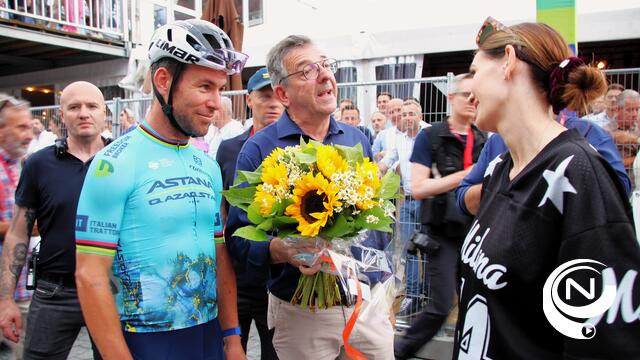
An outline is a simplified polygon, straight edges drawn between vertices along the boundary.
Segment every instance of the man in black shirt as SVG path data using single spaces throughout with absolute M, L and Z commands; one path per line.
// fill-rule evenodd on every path
M 106 110 L 103 95 L 97 87 L 87 82 L 75 82 L 64 88 L 60 99 L 62 120 L 67 128 L 68 138 L 33 154 L 25 163 L 16 192 L 16 208 L 4 243 L 8 249 L 28 244 L 32 229 L 36 221 L 42 239 L 36 265 L 36 287 L 29 311 L 25 344 L 24 359 L 66 359 L 71 348 L 84 322 L 75 286 L 75 217 L 77 204 L 86 172 L 93 157 L 105 144 L 100 135 L 105 123 Z M 23 266 L 25 259 L 16 257 L 13 252 L 4 257 L 1 265 L 0 296 L 0 324 L 5 335 L 19 334 L 21 328 L 20 313 L 11 295 L 15 291 L 16 277 L 8 268 L 12 266 Z M 94 346 L 94 359 L 100 357 Z
M 233 138 L 222 141 L 219 147 L 216 157 L 221 168 L 224 190 L 228 189 L 233 184 L 237 157 L 242 147 L 249 137 L 276 121 L 284 111 L 284 107 L 276 97 L 271 86 L 271 80 L 266 67 L 257 71 L 249 80 L 247 87 L 248 92 L 247 103 L 252 110 L 253 120 L 253 125 L 244 133 Z M 243 347 L 246 353 L 251 322 L 254 321 L 260 338 L 262 360 L 278 359 L 272 344 L 273 330 L 269 330 L 267 324 L 267 318 L 268 296 L 266 283 L 255 280 L 246 275 L 244 268 L 238 261 L 233 260 L 237 281 L 237 292 L 238 314 L 241 330 L 241 338 Z M 226 199 L 223 203 L 224 208 L 223 214 L 227 213 L 229 205 Z

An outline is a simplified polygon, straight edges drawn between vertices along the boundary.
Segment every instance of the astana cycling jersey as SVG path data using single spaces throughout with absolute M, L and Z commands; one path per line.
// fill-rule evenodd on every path
M 124 330 L 130 332 L 155 332 L 186 328 L 204 323 L 217 317 L 216 268 L 216 243 L 223 242 L 222 226 L 219 212 L 221 200 L 222 182 L 218 164 L 202 152 L 184 142 L 171 141 L 160 136 L 144 122 L 137 129 L 122 136 L 97 154 L 88 171 L 79 200 L 76 223 L 76 252 L 115 256 L 112 269 L 115 279 L 116 303 Z

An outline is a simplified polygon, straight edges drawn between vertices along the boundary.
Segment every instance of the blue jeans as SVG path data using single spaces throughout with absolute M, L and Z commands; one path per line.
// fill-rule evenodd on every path
M 78 298 L 76 289 L 39 279 L 31 303 L 27 319 L 27 327 L 24 348 L 24 360 L 38 359 L 62 360 L 67 358 L 80 330 L 85 324 Z M 101 359 L 96 347 L 92 341 L 93 359 Z
M 427 268 L 424 261 L 419 261 L 417 257 L 406 253 L 409 241 L 420 228 L 420 224 L 417 223 L 420 209 L 421 201 L 407 198 L 406 197 L 400 209 L 400 237 L 402 244 L 403 254 L 406 254 L 406 264 L 405 268 L 406 286 L 406 291 L 407 295 L 416 296 L 420 295 L 421 291 L 421 286 L 419 277 L 420 269 L 420 264 L 422 264 L 422 270 L 424 275 Z M 422 290 L 426 290 L 426 275 L 425 275 Z

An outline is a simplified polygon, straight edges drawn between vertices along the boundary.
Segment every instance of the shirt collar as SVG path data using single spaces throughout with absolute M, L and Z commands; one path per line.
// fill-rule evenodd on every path
M 18 161 L 17 159 L 13 159 L 9 154 L 4 148 L 0 146 L 0 160 L 1 158 L 3 162 L 9 165 L 12 165 L 17 163 Z
M 300 128 L 289 116 L 287 111 L 284 111 L 280 118 L 276 123 L 277 136 L 280 139 L 286 138 L 291 136 L 295 136 L 299 137 L 304 136 L 309 137 Z M 332 135 L 340 134 L 345 132 L 342 124 L 338 122 L 334 119 L 333 115 L 330 115 L 330 120 L 328 132 L 327 136 Z

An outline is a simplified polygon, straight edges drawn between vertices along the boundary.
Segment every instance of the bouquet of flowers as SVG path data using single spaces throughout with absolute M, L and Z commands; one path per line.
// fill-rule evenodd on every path
M 301 139 L 300 145 L 274 149 L 254 172 L 239 171 L 233 187 L 223 193 L 229 203 L 246 211 L 249 221 L 253 224 L 237 229 L 232 235 L 255 241 L 267 241 L 270 235 L 277 236 L 293 247 L 314 247 L 320 251 L 316 253 L 301 253 L 299 260 L 310 265 L 317 260 L 331 262 L 329 258 L 320 254 L 323 248 L 331 247 L 333 239 L 350 239 L 365 230 L 391 232 L 394 219 L 395 207 L 391 200 L 397 197 L 400 180 L 398 175 L 390 171 L 380 179 L 378 172 L 378 166 L 363 155 L 363 147 L 359 144 L 353 147 L 337 145 L 326 145 L 312 140 L 307 143 Z M 292 302 L 311 308 L 326 308 L 340 303 L 340 293 L 330 262 L 322 271 L 310 276 L 302 275 Z

